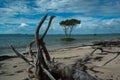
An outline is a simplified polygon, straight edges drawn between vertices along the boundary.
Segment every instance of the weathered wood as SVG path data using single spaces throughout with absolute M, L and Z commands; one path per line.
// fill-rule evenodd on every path
M 94 51 L 100 50 L 102 54 L 103 50 L 101 47 L 98 47 L 96 48 L 91 52 L 89 56 L 91 56 L 96 52 Z
M 104 66 L 112 61 L 117 58 L 120 54 L 119 52 L 116 56 L 104 63 L 103 66 Z
M 45 31 L 41 37 L 39 41 L 41 42 L 41 45 L 45 55 L 47 60 L 50 61 L 50 56 L 45 45 L 45 44 L 43 40 L 47 33 L 51 24 L 51 23 L 55 16 L 51 16 L 49 20 L 49 22 Z
M 87 73 L 80 70 L 81 69 L 77 69 L 74 67 L 72 67 L 68 65 L 66 65 L 62 63 L 56 62 L 54 62 L 49 65 L 49 66 L 52 70 L 52 72 L 56 74 L 58 76 L 63 80 L 99 80 L 99 79 L 92 76 Z
M 48 14 L 46 14 L 41 20 L 41 21 L 37 27 L 36 29 L 35 38 L 36 46 L 37 50 L 36 63 L 35 69 L 36 79 L 40 80 L 44 80 L 42 79 L 43 73 L 41 66 L 44 60 L 43 61 L 43 56 L 42 51 L 40 47 L 42 46 L 40 46 L 39 37 L 39 30 L 41 27 L 43 23 L 47 17 Z M 43 65 L 44 65 L 44 64 L 43 63 Z
M 12 50 L 16 53 L 16 55 L 20 57 L 21 58 L 30 65 L 33 65 L 32 61 L 31 63 L 30 60 L 28 60 L 25 56 L 20 53 L 11 45 Z
M 36 58 L 37 56 L 36 63 L 36 69 L 35 67 L 36 71 L 36 75 L 38 79 L 39 80 L 44 79 L 41 77 L 45 76 L 43 74 L 43 71 L 42 66 L 46 68 L 47 69 L 49 69 L 45 60 L 43 56 L 42 50 L 44 50 L 44 53 L 47 59 L 50 61 L 50 55 L 49 57 L 48 52 L 44 44 L 43 39 L 47 32 L 51 24 L 52 20 L 54 17 L 55 16 L 51 16 L 47 27 L 45 32 L 43 34 L 41 38 L 39 40 L 39 32 L 41 25 L 37 25 L 39 26 L 37 27 L 35 37 L 36 45 L 38 52 L 37 50 L 37 54 Z M 47 15 L 48 14 L 46 14 L 41 21 L 42 22 L 44 22 L 45 18 L 46 20 Z M 42 47 L 42 48 L 41 49 L 41 47 Z M 47 73 L 46 72 L 46 74 L 47 74 Z M 49 77 L 49 76 L 48 75 L 48 77 Z
M 119 39 L 117 40 L 113 40 L 101 41 L 97 41 L 92 44 L 97 45 L 98 45 L 106 47 L 109 46 L 120 46 L 120 40 Z
M 35 78 L 34 72 L 31 70 L 35 67 L 34 66 L 30 66 L 27 70 L 28 76 L 27 77 L 29 80 L 33 80 L 31 79 Z
M 105 50 L 103 50 L 103 49 L 99 47 L 99 48 L 94 49 L 91 53 L 90 55 L 94 55 L 93 54 L 96 50 L 100 50 L 103 55 L 103 53 L 107 53 L 111 54 L 109 53 L 116 54 L 116 56 L 111 59 L 107 61 L 102 65 L 100 66 L 105 66 L 106 65 L 115 59 L 120 55 L 120 52 L 113 52 Z
M 32 46 L 35 42 L 35 40 L 33 40 L 29 43 L 28 48 L 28 52 L 31 58 L 35 57 L 35 54 L 33 53 L 31 47 L 32 49 Z
M 49 71 L 44 68 L 43 67 L 43 72 L 52 80 L 56 80 L 51 74 Z
M 48 61 L 50 61 L 50 57 L 47 50 L 44 42 L 43 41 L 44 38 L 47 32 L 48 31 L 52 21 L 55 16 L 51 16 L 49 22 L 45 31 L 39 40 L 40 44 L 38 45 L 42 44 L 41 45 L 43 48 L 43 50 Z M 29 51 L 30 55 L 32 55 L 31 50 L 32 45 L 35 43 L 35 40 L 32 40 L 29 45 Z M 39 33 L 38 30 L 35 32 Z M 41 27 L 39 26 L 40 27 L 36 29 L 38 29 Z M 36 36 L 37 36 L 37 35 L 36 34 Z

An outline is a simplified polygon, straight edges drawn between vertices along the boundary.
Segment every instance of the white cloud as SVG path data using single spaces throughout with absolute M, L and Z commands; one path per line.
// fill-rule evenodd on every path
M 20 27 L 26 27 L 29 26 L 25 23 L 22 23 L 21 22 Z
M 74 30 L 77 30 L 78 32 L 82 30 L 83 31 L 79 33 L 89 32 L 87 31 L 90 30 L 88 31 L 94 30 L 92 31 L 101 29 L 107 30 L 110 29 L 114 32 L 116 31 L 114 29 L 116 28 L 120 30 L 119 28 L 120 24 L 120 18 L 104 19 L 89 17 L 87 17 L 83 16 L 85 17 L 78 15 L 76 16 L 72 16 L 68 18 L 75 18 L 81 20 L 81 25 L 79 25 L 74 29 L 73 33 L 77 31 Z M 35 29 L 39 22 L 39 20 L 36 20 L 36 23 L 33 23 L 37 25 L 34 27 L 30 27 L 29 22 L 30 20 L 26 21 L 25 23 L 21 22 L 19 26 L 18 24 L 19 27 L 16 26 L 10 27 L 10 25 L 7 25 L 6 28 L 6 32 L 9 33 L 18 33 L 16 32 L 23 33 L 34 33 Z M 58 17 L 55 18 L 52 23 L 49 31 L 51 33 L 56 33 L 54 34 L 59 33 L 64 33 L 61 26 L 60 27 L 59 22 L 63 20 L 68 19 L 66 16 L 66 18 L 58 16 Z M 48 19 L 49 21 L 48 17 L 47 19 L 44 24 L 43 24 L 40 32 L 41 34 L 41 31 L 44 31 L 48 23 Z M 90 32 L 92 33 L 94 32 Z
M 105 27 L 109 28 L 120 27 L 120 18 L 114 18 L 116 19 L 112 19 L 104 20 L 102 22 L 102 26 Z
M 7 3 L 5 3 L 5 7 L 10 8 L 8 9 L 12 9 L 10 10 L 14 13 L 28 13 L 30 10 L 27 5 L 28 2 L 27 2 L 23 0 L 15 0 Z
M 87 17 L 79 15 L 76 16 L 68 17 L 70 18 L 75 18 L 81 20 L 81 25 L 78 25 L 78 28 L 83 28 L 90 29 L 101 28 L 106 29 L 104 28 L 109 28 L 120 27 L 120 18 L 104 19 L 100 18 Z M 58 23 L 60 20 L 64 20 L 65 18 L 61 19 L 58 18 Z M 66 19 L 67 19 L 68 18 L 66 18 Z
M 101 0 L 103 1 L 97 0 L 90 0 L 92 1 L 86 0 L 73 0 L 75 1 L 69 0 L 34 0 L 36 1 L 32 0 L 31 1 L 25 0 L 15 0 L 11 1 L 8 0 L 4 1 L 3 0 L 4 7 L 1 7 L 0 10 L 1 16 L 9 16 L 7 17 L 13 16 L 17 14 L 31 14 L 44 13 L 48 12 L 59 13 L 80 13 L 86 15 L 95 16 L 93 15 L 108 16 L 120 16 L 120 7 L 119 9 L 120 5 L 120 1 L 118 0 L 113 0 L 115 1 L 109 0 Z
M 113 0 L 102 0 L 104 1 L 96 0 L 90 0 L 92 1 L 86 0 L 73 0 L 75 1 L 69 0 L 36 0 L 36 5 L 39 7 L 34 9 L 36 9 L 36 11 L 40 12 L 38 11 L 45 12 L 59 12 L 57 13 L 62 12 L 66 12 L 70 13 L 68 12 L 72 13 L 70 12 L 75 13 L 82 13 L 86 15 L 103 15 L 107 16 L 112 15 L 120 15 L 119 12 L 120 14 L 120 7 L 119 9 L 120 5 L 120 1 L 116 0 L 112 1 Z

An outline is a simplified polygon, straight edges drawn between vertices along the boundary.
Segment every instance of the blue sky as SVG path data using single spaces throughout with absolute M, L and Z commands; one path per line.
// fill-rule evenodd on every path
M 49 15 L 55 15 L 56 17 L 53 21 L 53 22 L 48 33 L 49 34 L 62 34 L 64 33 L 61 26 L 59 24 L 60 21 L 71 18 L 75 18 L 81 20 L 81 24 L 76 27 L 76 29 L 74 29 L 73 34 L 85 34 L 104 33 L 120 33 L 120 0 L 0 0 L 0 34 L 19 34 L 17 33 L 26 34 L 34 34 L 35 30 L 36 27 L 43 15 L 44 15 L 47 13 L 49 13 Z M 49 19 L 48 20 L 49 16 L 43 25 L 41 31 L 44 31 L 45 28 Z

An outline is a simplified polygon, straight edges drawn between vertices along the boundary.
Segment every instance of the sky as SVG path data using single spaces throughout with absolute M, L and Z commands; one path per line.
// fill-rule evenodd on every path
M 42 27 L 40 32 L 42 33 L 45 29 L 49 20 L 49 17 L 52 15 L 56 16 L 52 23 L 50 28 L 48 32 L 48 34 L 64 34 L 63 28 L 59 25 L 59 22 L 63 20 L 75 18 L 76 19 L 81 20 L 81 24 L 76 26 L 74 29 L 72 34 L 93 34 L 120 33 L 120 0 L 0 0 L 0 34 L 34 34 L 35 32 L 35 30 L 42 17 L 47 13 L 48 13 L 48 17 L 44 23 Z

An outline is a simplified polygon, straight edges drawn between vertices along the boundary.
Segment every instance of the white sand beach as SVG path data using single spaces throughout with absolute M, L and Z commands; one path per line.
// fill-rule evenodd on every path
M 25 70 L 30 66 L 22 60 L 23 59 L 16 57 L 18 58 L 12 58 L 1 61 L 0 62 L 0 80 L 23 80 L 25 79 L 27 75 L 27 71 Z M 73 64 L 78 60 L 82 58 L 86 55 L 91 53 L 94 50 L 95 46 L 85 46 L 81 47 L 77 47 L 69 48 L 58 49 L 50 51 L 49 52 L 51 57 L 56 59 L 54 60 L 60 62 L 61 62 L 67 65 L 69 65 Z M 120 56 L 117 57 L 117 58 L 106 65 L 104 66 L 94 68 L 94 70 L 99 71 L 98 73 L 94 73 L 94 72 L 88 70 L 88 73 L 94 76 L 96 76 L 104 80 L 120 80 Z M 105 55 L 101 55 L 99 50 L 97 52 L 96 50 L 95 56 L 103 56 L 102 60 L 100 61 L 91 61 L 93 62 L 87 65 L 92 66 L 96 65 L 98 66 L 103 64 L 110 59 L 116 55 L 117 54 L 109 54 L 109 53 Z M 103 49 L 111 51 L 119 51 L 120 53 L 120 47 L 105 47 L 107 48 L 103 48 Z

